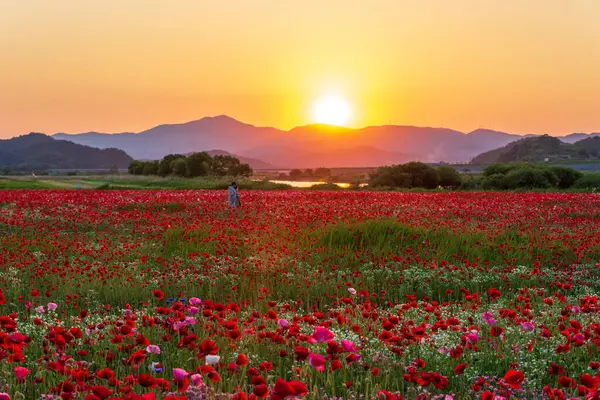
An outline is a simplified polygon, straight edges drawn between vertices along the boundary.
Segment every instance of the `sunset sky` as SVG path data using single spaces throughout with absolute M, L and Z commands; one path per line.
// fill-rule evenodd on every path
M 224 113 L 245 122 L 285 129 L 314 122 L 310 107 L 324 96 L 337 95 L 352 107 L 348 126 L 391 124 L 446 127 L 467 131 L 482 127 L 518 133 L 547 133 L 559 135 L 600 130 L 600 0 L 236 0 L 1 0 L 0 5 L 0 138 L 32 132 L 140 131 L 158 124 L 182 122 Z

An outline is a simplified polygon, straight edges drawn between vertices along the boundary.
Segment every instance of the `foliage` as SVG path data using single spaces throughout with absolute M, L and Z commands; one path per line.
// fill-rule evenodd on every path
M 573 187 L 579 189 L 587 189 L 600 190 L 600 173 L 596 172 L 592 173 L 585 173 L 574 183 Z
M 438 187 L 441 181 L 439 171 L 430 166 L 420 162 L 408 162 L 410 163 L 382 167 L 378 168 L 375 172 L 370 175 L 370 186 L 375 187 L 408 188 L 419 188 L 432 189 Z M 446 168 L 452 167 L 445 167 L 443 171 L 445 175 L 445 179 L 452 181 L 453 177 L 451 176 Z
M 586 186 L 577 186 L 576 183 L 586 175 L 569 167 L 561 166 L 548 166 L 544 164 L 512 163 L 498 163 L 490 165 L 483 170 L 483 178 L 480 186 L 484 189 L 507 190 L 526 189 L 556 189 L 585 188 Z
M 289 179 L 293 181 L 298 180 L 304 175 L 301 169 L 292 169 L 289 173 Z
M 443 187 L 451 188 L 455 188 L 461 185 L 462 180 L 460 175 L 458 171 L 454 168 L 447 165 L 441 165 L 437 167 L 437 171 L 439 176 L 439 185 Z
M 187 172 L 187 168 L 186 159 L 184 158 L 177 158 L 173 160 L 172 160 L 170 164 L 170 168 L 172 172 L 173 175 L 181 177 L 185 177 Z
M 228 155 L 216 155 L 212 158 L 207 152 L 198 152 L 186 156 L 179 154 L 169 154 L 159 161 L 144 161 L 134 160 L 129 163 L 129 173 L 135 175 L 157 175 L 164 177 L 171 175 L 181 177 L 222 176 L 247 177 L 252 175 L 252 170 L 248 164 L 243 164 L 235 157 Z
M 146 161 L 132 160 L 129 165 L 128 172 L 133 175 L 154 175 L 158 174 L 159 165 L 157 161 Z
M 243 164 L 235 157 L 228 155 L 217 155 L 212 158 L 212 162 L 210 164 L 210 173 L 215 176 L 244 176 L 246 177 L 252 175 L 252 170 L 248 164 Z
M 584 176 L 582 172 L 563 166 L 553 166 L 549 168 L 549 171 L 555 175 L 557 179 L 557 183 L 556 185 L 558 188 L 565 189 L 572 187 L 575 183 L 577 181 Z
M 502 190 L 506 189 L 504 181 L 505 174 L 499 173 L 495 173 L 490 175 L 485 175 L 481 181 L 481 188 L 488 190 Z
M 158 171 L 158 175 L 163 177 L 165 176 L 172 175 L 173 173 L 172 166 L 172 162 L 177 159 L 185 159 L 185 156 L 184 156 L 180 154 L 170 154 L 163 157 L 163 159 L 159 162 Z
M 510 170 L 504 177 L 502 183 L 504 188 L 512 190 L 520 188 L 525 188 L 529 189 L 534 188 L 551 188 L 556 184 L 557 180 L 556 176 L 546 168 L 537 168 L 529 166 Z
M 207 176 L 210 170 L 212 160 L 210 155 L 205 152 L 200 152 L 196 153 L 193 153 L 186 158 L 187 177 L 192 177 Z
M 494 163 L 484 168 L 483 173 L 484 176 L 489 176 L 498 174 L 502 175 L 506 174 L 512 170 L 523 167 L 525 167 L 529 164 L 523 163 Z

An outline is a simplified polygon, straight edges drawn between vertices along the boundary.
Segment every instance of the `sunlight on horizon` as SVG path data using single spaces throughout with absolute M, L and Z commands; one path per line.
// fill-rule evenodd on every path
M 336 95 L 328 95 L 320 98 L 313 104 L 312 113 L 312 120 L 317 123 L 345 127 L 350 122 L 352 115 L 352 110 L 350 105 L 343 97 Z

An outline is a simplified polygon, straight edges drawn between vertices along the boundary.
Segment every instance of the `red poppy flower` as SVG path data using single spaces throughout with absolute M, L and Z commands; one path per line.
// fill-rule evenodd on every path
M 465 370 L 468 366 L 468 364 L 466 364 L 462 363 L 457 365 L 454 370 L 454 374 L 459 375 L 463 374 Z
M 504 379 L 508 386 L 509 386 L 514 389 L 518 389 L 522 386 L 521 385 L 524 380 L 524 375 L 522 371 L 518 371 L 510 369 L 506 374 L 505 373 Z

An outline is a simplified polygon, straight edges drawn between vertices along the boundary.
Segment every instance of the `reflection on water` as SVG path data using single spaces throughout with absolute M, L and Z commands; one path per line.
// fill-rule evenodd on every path
M 289 185 L 293 187 L 302 188 L 309 188 L 313 186 L 314 185 L 325 184 L 328 182 L 318 181 L 296 181 L 274 180 L 270 180 L 271 183 L 285 184 Z M 333 183 L 336 185 L 342 188 L 346 188 L 350 187 L 350 183 Z

